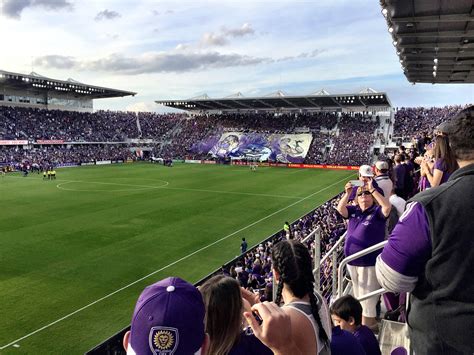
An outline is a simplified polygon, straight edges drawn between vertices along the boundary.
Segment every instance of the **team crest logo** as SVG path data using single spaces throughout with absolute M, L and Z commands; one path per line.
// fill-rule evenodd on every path
M 152 352 L 156 355 L 172 355 L 176 350 L 178 346 L 179 340 L 179 336 L 178 329 L 169 327 L 154 327 L 150 329 L 149 340 L 149 345 Z

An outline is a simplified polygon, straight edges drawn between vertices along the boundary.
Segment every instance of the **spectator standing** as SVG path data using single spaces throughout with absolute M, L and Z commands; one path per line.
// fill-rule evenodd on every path
M 288 221 L 287 220 L 284 224 L 283 228 L 285 235 L 287 239 L 293 239 L 292 236 L 291 226 L 290 225 Z
M 378 161 L 375 163 L 375 167 L 374 172 L 375 172 L 375 176 L 374 180 L 378 183 L 376 184 L 382 189 L 384 197 L 387 198 L 391 195 L 391 192 L 393 188 L 393 183 L 388 175 L 389 167 L 387 162 L 385 161 Z
M 395 167 L 394 166 L 395 184 L 395 194 L 405 199 L 407 198 L 406 186 L 405 186 L 407 171 L 405 165 L 406 164 L 403 164 L 404 157 L 400 154 L 396 154 L 394 157 Z
M 451 146 L 460 168 L 453 173 L 446 183 L 418 194 L 414 197 L 392 233 L 376 265 L 377 277 L 383 288 L 395 292 L 411 292 L 407 318 L 412 347 L 417 355 L 432 354 L 472 354 L 474 350 L 474 284 L 471 279 L 474 272 L 474 250 L 472 242 L 474 233 L 474 225 L 472 221 L 474 206 L 474 109 L 472 105 L 458 114 L 443 127 L 449 137 Z
M 221 275 L 217 275 L 208 280 L 200 287 L 200 291 L 203 297 L 206 308 L 206 330 L 210 338 L 209 353 L 215 355 L 271 355 L 273 352 L 260 342 L 249 329 L 242 326 L 243 322 L 243 311 L 250 312 L 250 304 L 242 297 L 239 284 L 235 279 Z
M 374 188 L 370 179 L 368 185 L 359 187 L 356 192 L 355 206 L 348 205 L 348 199 L 352 192 L 353 187 L 350 181 L 345 186 L 345 193 L 338 204 L 337 210 L 342 217 L 349 220 L 347 231 L 347 236 L 344 248 L 345 257 L 350 256 L 369 247 L 385 240 L 386 219 L 389 215 L 391 206 L 387 199 L 379 192 Z M 369 254 L 349 262 L 348 269 L 352 280 L 354 295 L 356 298 L 365 294 L 369 293 L 378 289 L 379 287 L 375 274 L 375 260 L 380 251 L 376 251 Z M 363 310 L 362 324 L 372 327 L 377 326 L 376 317 L 376 305 L 379 297 L 372 297 L 362 302 Z
M 428 174 L 432 174 L 434 164 L 433 149 L 433 142 L 425 146 L 425 151 L 423 157 L 417 157 L 414 161 L 420 165 L 420 178 L 418 186 L 418 191 L 423 191 L 431 187 L 430 183 L 427 177 Z
M 329 311 L 323 298 L 314 292 L 314 280 L 312 262 L 308 249 L 301 242 L 283 240 L 275 245 L 272 250 L 272 258 L 275 278 L 278 282 L 275 303 L 279 304 L 283 299 L 283 309 L 290 317 L 295 341 L 302 354 L 330 354 L 330 333 L 331 329 Z
M 440 185 L 446 182 L 451 174 L 458 168 L 458 163 L 457 165 L 456 159 L 449 145 L 449 138 L 446 136 L 438 136 L 435 138 L 434 153 L 435 162 L 432 171 L 432 173 L 428 167 L 428 163 L 422 160 L 422 167 L 426 172 L 426 176 L 432 188 Z
M 241 250 L 241 254 L 242 254 L 246 253 L 248 246 L 245 236 L 244 238 L 243 236 L 240 248 Z

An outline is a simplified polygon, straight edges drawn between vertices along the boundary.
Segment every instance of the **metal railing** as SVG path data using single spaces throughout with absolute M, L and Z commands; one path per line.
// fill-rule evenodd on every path
M 324 256 L 320 259 L 320 237 L 318 231 L 314 230 L 315 235 L 314 266 L 313 272 L 315 280 L 315 290 L 319 292 L 329 301 L 333 299 L 338 298 L 349 293 L 351 288 L 351 281 L 346 278 L 347 272 L 347 264 L 352 261 L 382 248 L 388 243 L 384 241 L 345 258 L 343 248 L 347 233 L 346 231 Z M 359 297 L 358 300 L 360 301 L 382 294 L 387 291 L 383 288 L 379 289 Z
M 315 289 L 319 292 L 329 301 L 337 291 L 337 265 L 344 257 L 343 248 L 347 232 L 345 232 L 322 258 L 320 258 L 320 243 L 319 239 L 315 244 L 314 257 L 314 268 L 313 272 L 315 280 Z
M 344 295 L 344 273 L 346 265 L 350 262 L 361 257 L 383 248 L 387 243 L 387 241 L 383 241 L 370 247 L 356 253 L 342 260 L 339 266 L 338 270 L 338 274 L 337 279 L 338 277 L 337 297 L 340 297 Z M 358 300 L 363 300 L 379 294 L 386 293 L 386 290 L 382 288 L 365 295 L 361 296 Z

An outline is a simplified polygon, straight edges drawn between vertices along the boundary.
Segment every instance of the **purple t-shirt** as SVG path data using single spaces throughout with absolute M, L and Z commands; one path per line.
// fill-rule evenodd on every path
M 431 186 L 427 177 L 425 176 L 421 176 L 419 182 L 419 191 L 423 191 L 431 187 Z
M 427 262 L 431 255 L 431 240 L 429 226 L 427 217 L 422 205 L 416 202 L 408 204 L 405 211 L 400 218 L 398 223 L 392 232 L 389 239 L 382 252 L 381 257 L 385 264 L 395 271 L 403 275 L 410 276 L 419 276 L 424 270 Z
M 239 342 L 230 350 L 229 355 L 271 355 L 274 353 L 262 343 L 255 336 L 251 331 L 252 330 L 242 331 L 240 337 Z
M 432 169 L 436 169 L 439 170 L 443 172 L 442 178 L 440 182 L 440 185 L 446 182 L 449 178 L 451 174 L 452 173 L 448 173 L 447 165 L 446 164 L 443 158 L 440 158 L 435 161 L 434 168 Z
M 404 164 L 399 164 L 394 167 L 395 176 L 396 178 L 395 185 L 397 189 L 404 189 L 405 185 L 405 175 L 407 174 L 407 170 Z
M 381 355 L 380 347 L 376 338 L 373 332 L 366 325 L 362 325 L 352 334 L 357 338 L 364 349 L 367 355 Z
M 357 339 L 353 334 L 347 331 L 343 330 L 338 326 L 332 328 L 331 347 L 331 355 L 366 355 L 366 353 Z
M 363 212 L 359 206 L 347 206 L 349 223 L 348 222 L 347 236 L 344 248 L 345 256 L 347 257 L 378 243 L 384 241 L 385 235 L 385 225 L 386 219 L 381 210 L 381 206 L 374 205 Z M 350 265 L 359 266 L 374 266 L 376 261 L 376 257 L 381 253 L 381 249 L 349 262 Z

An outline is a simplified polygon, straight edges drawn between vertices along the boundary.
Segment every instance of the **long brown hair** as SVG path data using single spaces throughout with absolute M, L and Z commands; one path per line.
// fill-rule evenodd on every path
M 272 250 L 272 260 L 274 269 L 280 274 L 280 277 L 277 288 L 275 303 L 278 304 L 282 301 L 282 292 L 284 284 L 288 287 L 295 296 L 299 298 L 303 298 L 307 295 L 309 296 L 312 314 L 318 326 L 318 334 L 323 343 L 328 343 L 329 339 L 322 324 L 318 309 L 317 300 L 314 291 L 314 280 L 312 260 L 308 250 L 304 245 L 297 241 L 292 240 L 288 241 L 284 240 L 276 244 Z
M 205 327 L 210 339 L 209 354 L 216 355 L 226 355 L 238 341 L 242 330 L 242 320 L 243 304 L 240 291 L 240 287 L 237 281 L 233 278 L 222 275 L 217 275 L 206 281 L 199 289 L 203 297 L 206 308 Z
M 446 136 L 437 136 L 435 139 L 435 145 L 433 154 L 434 154 L 435 159 L 442 159 L 444 163 L 448 173 L 451 173 L 458 169 L 458 165 L 454 153 L 449 144 L 449 138 Z

